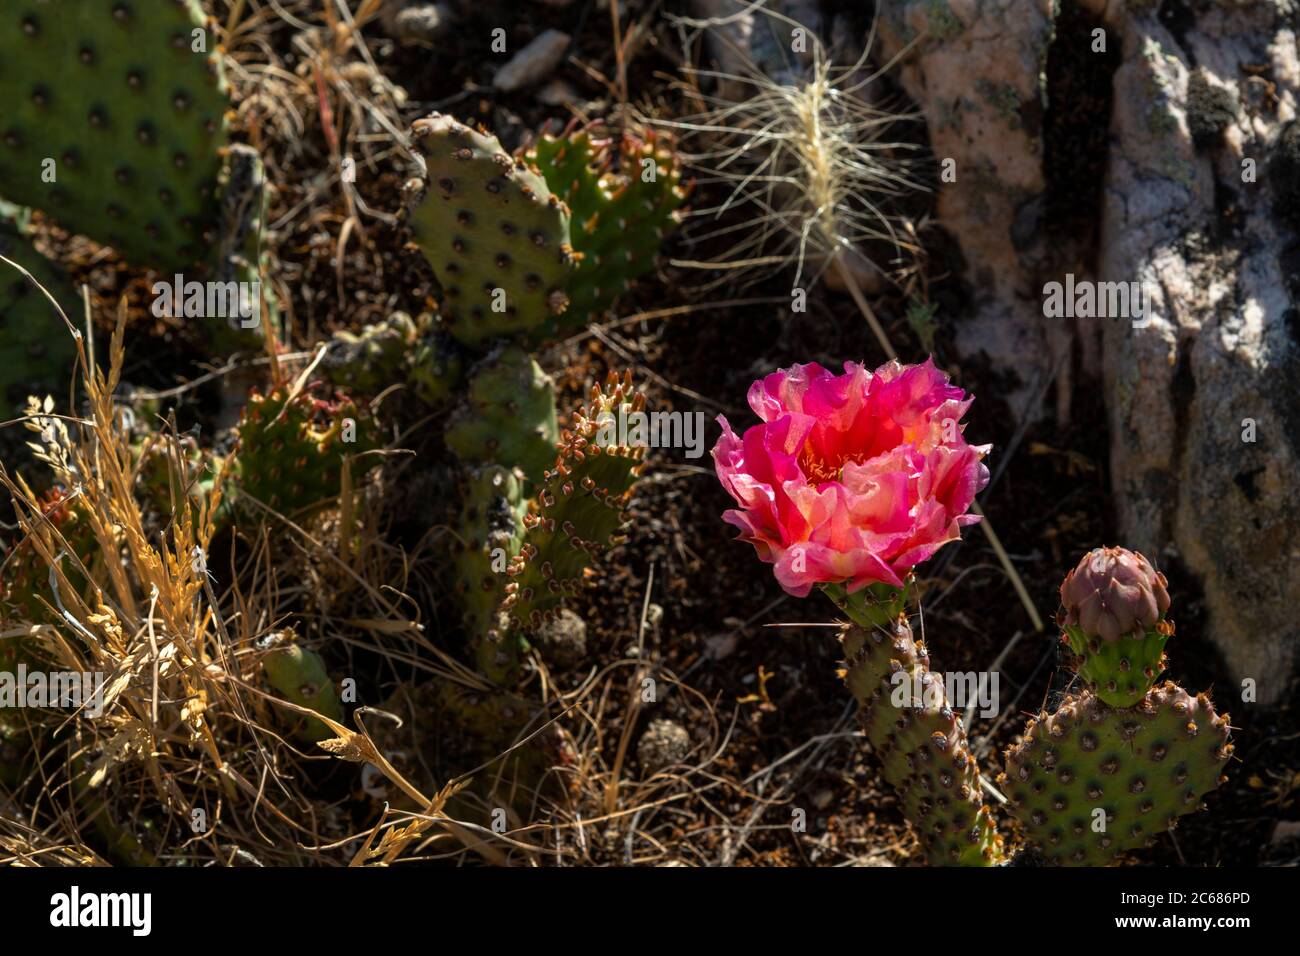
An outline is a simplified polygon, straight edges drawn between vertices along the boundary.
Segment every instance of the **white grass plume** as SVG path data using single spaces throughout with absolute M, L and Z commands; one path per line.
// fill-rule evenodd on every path
M 850 67 L 837 66 L 813 30 L 756 2 L 730 17 L 710 20 L 677 19 L 688 54 L 707 27 L 711 36 L 726 44 L 734 72 L 684 67 L 686 95 L 703 107 L 698 114 L 663 124 L 679 131 L 688 162 L 696 169 L 699 184 L 730 187 L 716 204 L 692 211 L 695 220 L 712 219 L 717 227 L 692 230 L 691 241 L 701 243 L 723 236 L 736 237 L 736 243 L 712 261 L 686 261 L 677 264 L 728 272 L 721 282 L 754 269 L 793 266 L 796 286 L 810 273 L 812 282 L 865 242 L 884 239 L 901 252 L 911 247 L 895 227 L 899 220 L 888 208 L 890 199 L 923 187 L 912 178 L 905 154 L 917 147 L 887 138 L 895 122 L 916 119 L 916 113 L 897 113 L 871 104 L 861 95 L 894 61 L 874 71 L 865 70 L 874 35 L 874 25 L 861 57 Z M 755 13 L 769 19 L 763 25 L 789 33 L 801 29 L 807 42 L 806 62 L 792 64 L 790 48 L 781 47 L 789 66 L 771 75 L 719 28 Z M 736 99 L 701 89 L 701 81 L 740 92 Z M 734 209 L 741 213 L 723 224 L 724 215 Z

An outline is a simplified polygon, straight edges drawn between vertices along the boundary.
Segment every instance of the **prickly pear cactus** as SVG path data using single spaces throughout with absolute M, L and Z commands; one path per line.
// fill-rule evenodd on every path
M 1220 776 L 1233 750 L 1227 714 L 1219 717 L 1206 693 L 1194 697 L 1172 682 L 1152 686 L 1164 666 L 1164 645 L 1175 629 L 1165 615 L 1170 605 L 1165 580 L 1141 554 L 1121 548 L 1101 548 L 1086 554 L 1061 585 L 1062 608 L 1058 614 L 1064 639 L 1080 657 L 1078 672 L 1086 686 L 1081 693 L 1066 696 L 1053 713 L 1042 712 L 1026 726 L 1021 742 L 1006 752 L 1006 772 L 998 778 L 1026 835 L 1051 864 L 1101 865 L 1176 825 L 1178 817 L 1200 808 L 1202 798 L 1226 778 Z
M 1206 694 L 1193 697 L 1170 681 L 1148 691 L 1135 707 L 1111 708 L 1090 691 L 1067 696 L 1052 714 L 1041 713 L 1027 725 L 1022 741 L 1006 753 L 1006 772 L 999 780 L 1028 839 L 1041 849 L 1048 863 L 1104 866 L 1125 850 L 1141 847 L 1158 834 L 1176 826 L 1178 817 L 1202 808 L 1202 798 L 1226 778 L 1220 776 L 1232 752 L 1227 715 L 1218 716 Z
M 930 673 L 925 645 L 915 642 L 905 616 L 900 614 L 888 626 L 847 628 L 840 637 L 847 665 L 841 674 L 851 692 L 863 705 L 866 733 L 882 763 L 886 780 L 898 790 L 907 816 L 931 863 L 938 865 L 990 865 L 1003 861 L 1002 841 L 989 807 L 985 803 L 979 767 L 969 748 L 962 722 L 947 700 L 942 677 Z
M 237 426 L 238 439 L 231 457 L 237 497 L 249 496 L 287 516 L 338 498 L 341 488 L 344 456 L 351 457 L 354 481 L 379 463 L 377 456 L 363 454 L 379 446 L 370 420 L 347 397 L 320 398 L 303 391 L 294 395 L 286 385 L 265 394 L 252 393 Z
M 688 191 L 682 184 L 680 164 L 669 137 L 649 129 L 624 131 L 617 139 L 599 138 L 599 129 L 573 129 L 560 136 L 543 136 L 525 155 L 525 159 L 540 170 L 552 192 L 565 201 L 570 208 L 572 245 L 579 258 L 576 271 L 567 286 L 571 306 L 560 316 L 550 318 L 536 333 L 537 338 L 548 338 L 599 317 L 638 278 L 652 270 L 665 237 L 675 228 Z
M 488 634 L 486 642 L 495 657 L 510 659 L 518 639 L 555 617 L 565 597 L 578 594 L 585 570 L 609 548 L 621 542 L 618 535 L 623 523 L 624 509 L 639 471 L 645 449 L 618 444 L 616 423 L 619 412 L 641 412 L 644 407 L 644 396 L 633 391 L 630 372 L 621 381 L 612 373 L 604 388 L 593 388 L 588 404 L 574 414 L 571 426 L 562 433 L 558 460 L 538 490 L 536 511 L 525 516 L 525 535 L 519 553 L 506 571 L 510 578 L 501 607 L 506 619 Z
M 0 120 L 0 183 L 7 199 L 44 210 L 69 229 L 111 246 L 126 258 L 165 270 L 180 270 L 199 259 L 204 248 L 204 229 L 216 217 L 215 187 L 227 134 L 225 112 L 229 108 L 214 39 L 196 0 L 8 0 L 0 11 L 0 101 L 6 105 Z
M 501 601 L 509 562 L 517 555 L 522 536 L 527 503 L 523 490 L 524 481 L 521 472 L 494 465 L 468 471 L 464 481 L 459 538 L 454 561 L 456 588 L 465 612 L 465 625 L 480 660 L 481 671 L 495 681 L 504 677 L 506 668 L 499 667 L 492 654 L 482 653 L 484 637 L 492 627 Z
M 478 345 L 493 338 L 510 336 L 534 328 L 550 316 L 563 313 L 570 303 L 565 289 L 574 264 L 567 207 L 551 193 L 541 175 L 503 150 L 496 138 L 436 113 L 413 124 L 412 135 L 426 162 L 427 177 L 409 209 L 408 219 L 415 241 L 430 262 L 444 290 L 443 314 L 453 337 L 465 344 Z
M 45 295 L 17 270 L 0 262 L 0 421 L 16 417 L 26 395 L 33 391 L 44 393 L 69 376 L 76 356 L 73 338 Z M 53 295 L 68 316 L 76 322 L 78 297 L 66 278 L 53 264 L 36 250 L 17 226 L 0 219 L 0 255 L 19 264 Z
M 271 651 L 261 658 L 267 681 L 286 699 L 300 706 L 310 708 L 338 722 L 343 722 L 342 706 L 335 686 L 319 654 L 298 644 L 290 634 L 278 633 L 268 636 L 266 642 Z M 336 736 L 326 724 L 317 718 L 294 714 L 291 721 L 297 736 L 305 742 L 313 743 Z
M 553 381 L 527 352 L 514 347 L 501 347 L 493 352 L 471 371 L 467 397 L 448 418 L 445 434 L 447 445 L 464 461 L 471 464 L 492 463 L 520 467 L 531 480 L 537 481 L 555 460 L 558 431 Z

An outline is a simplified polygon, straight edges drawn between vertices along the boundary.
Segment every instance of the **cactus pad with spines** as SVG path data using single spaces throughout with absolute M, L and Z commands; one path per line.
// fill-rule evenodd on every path
M 207 28 L 196 0 L 9 0 L 0 12 L 0 101 L 6 105 L 0 121 L 0 181 L 7 199 L 45 210 L 66 228 L 113 247 L 124 257 L 166 271 L 184 269 L 203 256 L 206 230 L 215 220 L 217 201 L 214 193 L 227 134 L 225 113 L 229 107 L 212 31 L 205 32 L 205 53 L 192 50 L 193 31 Z
M 540 170 L 552 192 L 568 203 L 571 215 L 571 242 L 579 257 L 576 271 L 567 286 L 571 306 L 560 316 L 550 318 L 535 335 L 541 339 L 599 318 L 635 280 L 653 269 L 665 236 L 676 227 L 679 211 L 689 192 L 681 183 L 681 168 L 670 137 L 650 129 L 627 130 L 615 139 L 601 138 L 599 128 L 572 129 L 560 136 L 543 136 L 524 156 Z
M 280 633 L 270 636 L 271 649 L 261 660 L 268 681 L 285 699 L 302 707 L 310 708 L 337 722 L 343 722 L 342 708 L 337 691 L 321 657 L 314 651 L 299 644 L 286 634 Z M 320 719 L 285 710 L 286 722 L 295 728 L 296 735 L 304 741 L 313 743 L 333 737 L 335 733 Z
M 1165 668 L 1164 648 L 1168 639 L 1174 632 L 1174 623 L 1166 618 L 1142 633 L 1124 636 L 1114 641 L 1106 641 L 1087 635 L 1076 625 L 1063 628 L 1062 639 L 1079 658 L 1078 672 L 1104 702 L 1116 707 L 1129 707 L 1141 700 Z
M 50 623 L 50 615 L 43 601 L 54 604 L 49 585 L 49 569 L 41 553 L 28 536 L 24 535 L 11 545 L 9 550 L 0 549 L 0 625 Z M 39 534 L 55 554 L 65 546 L 79 557 L 86 558 L 93 552 L 94 535 L 84 512 L 84 498 L 70 496 L 63 488 L 54 488 L 40 497 L 39 504 L 43 519 L 32 518 L 33 534 Z M 6 641 L 0 638 L 0 671 L 8 653 L 19 654 L 18 644 L 9 644 L 10 652 L 5 652 Z M 63 566 L 66 574 L 75 583 L 81 580 L 73 562 L 65 559 Z
M 915 642 L 905 617 L 899 615 L 889 627 L 849 627 L 840 635 L 846 663 L 842 676 L 851 692 L 862 704 L 867 736 L 880 758 L 886 780 L 898 790 L 906 814 L 932 865 L 991 865 L 1002 861 L 1002 843 L 989 807 L 984 804 L 979 767 L 968 746 L 961 720 L 949 705 L 941 677 L 930 673 L 925 645 Z
M 415 241 L 431 264 L 443 290 L 442 312 L 453 337 L 472 346 L 532 329 L 553 315 L 564 313 L 569 301 L 565 289 L 575 261 L 570 244 L 568 207 L 549 191 L 541 174 L 508 154 L 494 137 L 439 114 L 415 122 L 411 133 L 426 162 L 427 178 L 410 208 L 408 218 Z
M 612 373 L 603 388 L 593 387 L 588 404 L 574 414 L 570 427 L 562 432 L 558 460 L 546 475 L 537 495 L 537 511 L 526 516 L 524 541 L 508 572 L 511 579 L 502 606 L 509 633 L 531 632 L 556 615 L 565 597 L 578 594 L 588 565 L 618 542 L 625 506 L 640 470 L 645 448 L 618 445 L 611 423 L 622 412 L 641 412 L 644 408 L 644 396 L 633 390 L 629 372 L 621 381 Z M 489 634 L 490 641 L 507 642 L 508 633 Z
M 1199 809 L 1203 796 L 1216 787 L 1232 751 L 1227 715 L 1217 715 L 1207 695 L 1192 696 L 1170 681 L 1151 689 L 1134 708 L 1111 708 L 1089 690 L 1066 697 L 1052 714 L 1041 713 L 1027 725 L 1021 742 L 1006 752 L 1006 772 L 998 779 L 1028 839 L 1041 850 L 1048 863 L 1064 865 L 1106 865 L 1122 851 L 1138 847 L 1176 824 L 1178 817 Z M 1100 822 L 1099 809 L 1105 812 L 1104 831 L 1095 831 Z
M 531 480 L 538 481 L 547 467 L 555 462 L 558 433 L 553 381 L 527 352 L 514 347 L 502 347 L 490 354 L 471 371 L 467 396 L 448 419 L 445 434 L 447 445 L 464 461 L 471 464 L 493 463 L 520 467 Z
M 377 456 L 362 454 L 379 446 L 369 417 L 360 413 L 356 405 L 344 396 L 320 398 L 303 391 L 294 395 L 287 386 L 279 386 L 265 395 L 254 391 L 244 409 L 237 430 L 238 439 L 231 457 L 237 498 L 248 495 L 287 516 L 337 498 L 340 494 L 344 456 L 352 456 L 354 481 L 379 463 Z M 354 441 L 346 441 L 346 422 L 354 422 Z
M 456 589 L 464 609 L 466 629 L 477 648 L 479 641 L 491 627 L 502 597 L 508 563 L 516 556 L 523 533 L 523 517 L 528 506 L 523 491 L 523 476 L 519 471 L 493 465 L 471 470 L 465 475 L 458 543 L 454 562 Z M 490 659 L 481 662 L 485 674 L 494 678 L 498 669 Z

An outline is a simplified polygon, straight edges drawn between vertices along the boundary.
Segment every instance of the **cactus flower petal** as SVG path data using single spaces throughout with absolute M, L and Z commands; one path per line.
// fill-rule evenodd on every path
M 990 447 L 967 444 L 959 421 L 972 401 L 928 360 L 912 367 L 891 362 L 874 371 L 848 361 L 839 375 L 811 362 L 775 372 L 752 384 L 747 400 L 761 422 L 737 436 L 724 416 L 718 419 L 723 433 L 713 451 L 718 478 L 739 507 L 723 515 L 774 569 L 779 584 L 792 595 L 805 597 L 816 583 L 845 583 L 851 592 L 877 582 L 899 587 L 909 570 L 961 535 L 959 529 L 979 519 L 967 512 L 989 475 L 981 460 Z

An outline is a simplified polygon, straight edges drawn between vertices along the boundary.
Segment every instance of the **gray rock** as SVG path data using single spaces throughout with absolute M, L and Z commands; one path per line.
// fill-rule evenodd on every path
M 560 610 L 556 618 L 543 624 L 534 634 L 534 640 L 548 664 L 561 669 L 572 667 L 584 661 L 587 655 L 586 622 L 571 610 L 565 608 Z
M 637 754 L 642 770 L 648 776 L 682 762 L 691 751 L 691 741 L 689 733 L 678 723 L 667 719 L 658 719 L 651 722 L 637 744 Z
M 512 92 L 537 83 L 551 73 L 563 58 L 571 39 L 567 33 L 553 29 L 547 29 L 536 37 L 511 58 L 496 74 L 493 79 L 494 87 L 504 92 Z
M 1287 132 L 1295 118 L 1300 73 L 1293 19 L 1274 1 L 1209 6 L 1177 37 L 1153 15 L 1111 6 L 1108 23 L 1124 37 L 1124 61 L 1115 76 L 1115 102 L 1101 243 L 1101 278 L 1147 283 L 1154 295 L 1148 324 L 1106 323 L 1102 330 L 1112 449 L 1112 473 L 1124 543 L 1150 554 L 1177 557 L 1202 583 L 1210 619 L 1209 636 L 1221 650 L 1235 679 L 1254 679 L 1260 702 L 1275 702 L 1288 685 L 1300 637 L 1300 502 L 1296 479 L 1300 458 L 1300 317 L 1297 313 L 1296 230 L 1283 220 L 1295 179 L 1270 189 L 1271 172 L 1288 169 Z M 1198 88 L 1208 85 L 1229 94 L 1214 98 L 1221 144 L 1198 148 L 1195 132 L 1208 126 Z M 1251 71 L 1263 64 L 1277 100 L 1251 102 Z M 1256 182 L 1242 170 L 1253 160 Z M 1221 120 L 1230 101 L 1241 107 Z

